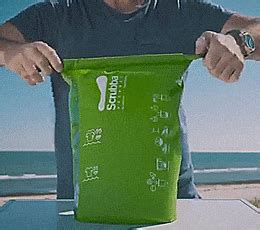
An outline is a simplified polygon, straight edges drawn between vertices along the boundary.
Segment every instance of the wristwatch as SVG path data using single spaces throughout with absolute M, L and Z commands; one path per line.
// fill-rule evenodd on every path
M 231 30 L 226 33 L 226 35 L 231 35 L 235 39 L 237 44 L 240 48 L 242 53 L 244 56 L 245 57 L 249 56 L 251 54 L 255 51 L 255 43 L 253 37 L 247 32 L 243 32 L 239 30 Z

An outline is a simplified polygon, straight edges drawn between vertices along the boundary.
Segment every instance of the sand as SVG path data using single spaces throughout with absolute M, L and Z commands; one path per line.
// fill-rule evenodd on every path
M 0 206 L 4 205 L 4 204 L 10 200 L 25 200 L 23 199 L 28 200 L 49 200 L 56 199 L 56 195 L 54 194 L 48 194 L 44 195 L 30 195 L 18 196 L 14 196 L 0 197 Z
M 203 185 L 197 186 L 200 194 L 203 198 L 223 198 L 234 199 L 232 198 L 239 199 L 245 199 L 249 201 L 254 199 L 257 198 L 255 197 L 260 198 L 260 183 L 257 183 L 253 184 L 230 184 L 222 185 L 224 184 L 214 185 Z

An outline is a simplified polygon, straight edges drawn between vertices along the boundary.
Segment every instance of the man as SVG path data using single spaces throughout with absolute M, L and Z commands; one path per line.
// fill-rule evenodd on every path
M 210 73 L 217 78 L 226 82 L 234 82 L 238 80 L 244 65 L 245 58 L 260 60 L 260 19 L 233 14 L 224 10 L 220 7 L 207 3 L 201 0 L 74 0 L 60 3 L 40 3 L 29 8 L 4 24 L 0 28 L 0 65 L 4 66 L 15 72 L 31 85 L 44 81 L 44 77 L 52 74 L 51 79 L 56 111 L 55 136 L 55 148 L 57 160 L 58 181 L 57 192 L 57 198 L 73 198 L 72 173 L 72 160 L 70 144 L 70 132 L 68 108 L 68 95 L 69 87 L 57 73 L 62 71 L 62 59 L 67 58 L 110 56 L 142 54 L 175 53 L 180 52 L 190 54 L 196 52 L 204 57 L 204 62 Z M 199 198 L 193 182 L 193 170 L 188 149 L 185 130 L 182 136 L 183 154 L 178 191 L 178 198 Z

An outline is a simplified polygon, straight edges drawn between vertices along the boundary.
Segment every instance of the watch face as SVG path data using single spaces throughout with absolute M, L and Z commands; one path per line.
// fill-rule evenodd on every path
M 253 38 L 248 34 L 244 34 L 244 41 L 246 45 L 249 49 L 254 50 L 255 48 L 255 44 Z

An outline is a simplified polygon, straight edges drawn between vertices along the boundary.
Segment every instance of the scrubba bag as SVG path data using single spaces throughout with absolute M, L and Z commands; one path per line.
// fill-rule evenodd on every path
M 64 60 L 64 67 L 63 76 L 70 85 L 70 100 L 71 134 L 74 164 L 75 212 L 76 219 L 80 221 L 103 223 L 124 224 L 156 224 L 176 220 L 176 208 L 177 186 L 181 157 L 180 125 L 178 111 L 183 88 L 181 79 L 184 72 L 194 57 L 179 55 L 146 55 L 138 56 L 68 60 Z

